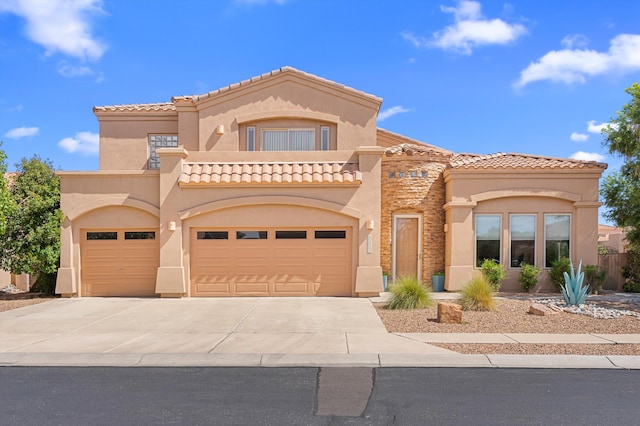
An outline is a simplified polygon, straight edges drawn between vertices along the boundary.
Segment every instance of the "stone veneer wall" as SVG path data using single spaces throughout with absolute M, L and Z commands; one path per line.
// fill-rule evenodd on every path
M 383 158 L 382 165 L 382 203 L 380 231 L 381 235 L 381 265 L 384 272 L 391 274 L 392 262 L 392 218 L 394 214 L 405 213 L 422 214 L 423 238 L 422 281 L 430 285 L 432 273 L 445 270 L 445 234 L 444 230 L 445 214 L 443 207 L 445 203 L 445 188 L 443 176 L 443 172 L 446 167 L 446 162 L 437 162 L 423 156 L 410 157 L 403 155 Z M 390 173 L 395 173 L 395 177 L 390 177 Z

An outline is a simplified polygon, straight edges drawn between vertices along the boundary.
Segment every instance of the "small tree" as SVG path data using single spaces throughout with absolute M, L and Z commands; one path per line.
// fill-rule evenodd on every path
M 7 170 L 6 161 L 7 156 L 2 147 L 2 143 L 0 140 L 0 241 L 4 240 L 4 235 L 6 231 L 6 225 L 9 218 L 14 207 L 13 201 L 9 191 L 7 179 L 4 177 Z
M 4 237 L 0 245 L 2 257 L 0 266 L 16 274 L 27 273 L 36 276 L 39 289 L 50 293 L 54 292 L 55 274 L 59 265 L 60 247 L 60 230 L 62 219 L 62 213 L 60 209 L 60 188 L 59 177 L 55 174 L 52 164 L 48 161 L 43 161 L 37 155 L 28 160 L 24 159 L 17 165 L 18 173 L 9 190 L 14 207 L 7 221 Z
M 620 171 L 611 173 L 604 178 L 601 188 L 601 194 L 607 209 L 605 216 L 617 225 L 628 229 L 626 239 L 632 247 L 640 248 L 640 84 L 635 83 L 625 90 L 632 97 L 631 101 L 624 105 L 617 115 L 603 131 L 605 138 L 604 144 L 608 149 L 610 153 L 622 156 L 625 161 L 621 167 Z
M 569 272 L 570 264 L 571 262 L 569 258 L 559 258 L 561 259 L 552 262 L 551 267 L 549 271 L 549 276 L 557 291 L 561 291 L 561 289 L 565 282 L 564 277 L 564 272 Z

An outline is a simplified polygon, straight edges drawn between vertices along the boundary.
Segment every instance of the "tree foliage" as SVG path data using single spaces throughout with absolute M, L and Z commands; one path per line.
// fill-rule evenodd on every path
M 9 193 L 8 182 L 5 176 L 7 170 L 6 161 L 5 163 L 7 157 L 5 153 L 2 149 L 2 142 L 0 142 L 0 241 L 4 240 L 4 235 L 6 231 L 6 225 L 13 209 L 13 201 Z
M 624 162 L 619 171 L 611 173 L 604 179 L 601 190 L 602 197 L 607 209 L 604 215 L 618 226 L 628 228 L 627 240 L 632 247 L 640 248 L 640 84 L 635 83 L 625 90 L 633 99 L 624 105 L 617 115 L 603 131 L 605 138 L 604 144 L 608 149 L 610 154 L 620 155 L 624 158 Z
M 3 237 L 0 243 L 0 267 L 16 274 L 27 273 L 38 276 L 55 273 L 58 267 L 60 251 L 60 230 L 62 219 L 62 213 L 60 209 L 60 182 L 50 162 L 41 160 L 39 156 L 35 155 L 30 159 L 23 159 L 17 166 L 18 172 L 8 191 L 13 205 L 7 218 Z

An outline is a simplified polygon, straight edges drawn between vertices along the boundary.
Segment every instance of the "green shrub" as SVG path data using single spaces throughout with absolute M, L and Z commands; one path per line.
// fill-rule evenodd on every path
M 600 268 L 596 265 L 585 265 L 583 271 L 584 269 L 585 280 L 595 294 L 598 294 L 602 287 L 606 279 L 606 271 Z
M 492 259 L 485 259 L 482 264 L 481 267 L 482 274 L 485 280 L 492 286 L 494 291 L 499 291 L 501 286 L 502 281 L 506 278 L 506 270 L 504 266 Z
M 390 287 L 390 292 L 393 294 L 391 300 L 387 306 L 388 309 L 411 309 L 420 308 L 432 305 L 433 302 L 430 289 L 423 285 L 416 277 L 410 276 L 401 276 Z
M 564 273 L 569 271 L 570 264 L 571 262 L 569 258 L 561 258 L 558 260 L 552 261 L 551 265 L 552 265 L 549 271 L 549 276 L 557 291 L 561 291 L 562 287 L 565 282 L 564 277 Z
M 56 273 L 42 273 L 37 276 L 37 278 L 30 291 L 33 292 L 41 292 L 46 294 L 51 295 L 55 294 L 55 290 L 57 275 Z
M 460 303 L 464 310 L 483 311 L 490 311 L 495 309 L 494 290 L 493 286 L 482 276 L 476 276 L 463 286 L 461 293 Z
M 540 271 L 535 265 L 531 265 L 526 263 L 521 263 L 521 270 L 519 278 L 519 282 L 522 288 L 526 292 L 528 292 L 537 285 L 538 281 L 537 276 Z

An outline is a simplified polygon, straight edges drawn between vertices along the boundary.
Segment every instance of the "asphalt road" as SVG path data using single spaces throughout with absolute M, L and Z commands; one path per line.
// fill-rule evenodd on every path
M 164 424 L 213 425 L 422 425 L 548 424 L 559 425 L 637 425 L 640 418 L 640 370 L 582 370 L 418 368 L 88 368 L 2 367 L 0 371 L 0 425 L 147 425 Z

